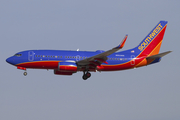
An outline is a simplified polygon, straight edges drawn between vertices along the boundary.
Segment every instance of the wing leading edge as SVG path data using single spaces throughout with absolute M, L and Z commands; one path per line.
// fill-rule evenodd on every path
M 87 68 L 92 67 L 100 66 L 103 62 L 104 63 L 109 64 L 105 61 L 107 60 L 107 56 L 108 56 L 123 48 L 125 43 L 128 36 L 127 34 L 118 46 L 111 49 L 102 53 L 96 55 L 85 59 L 83 60 L 77 61 L 77 65 L 79 66 L 83 66 Z

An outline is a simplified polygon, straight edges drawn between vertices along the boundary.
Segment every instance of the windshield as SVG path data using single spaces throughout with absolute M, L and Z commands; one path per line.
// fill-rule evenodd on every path
M 14 56 L 15 56 L 19 57 L 23 55 L 21 54 L 15 54 Z

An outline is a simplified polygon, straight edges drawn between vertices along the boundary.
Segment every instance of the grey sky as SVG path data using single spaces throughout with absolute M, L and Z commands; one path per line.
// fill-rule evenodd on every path
M 180 1 L 176 0 L 129 0 L 125 1 L 117 0 L 93 0 L 89 1 L 81 0 L 14 0 L 5 0 L 0 2 L 0 53 L 1 57 L 0 62 L 0 119 L 3 120 L 57 120 L 139 120 L 167 120 L 171 119 L 176 120 L 180 119 L 180 89 L 179 58 L 180 60 L 179 52 L 180 14 Z M 93 51 L 98 50 L 108 50 L 117 45 L 124 37 L 127 33 L 129 36 L 123 50 L 129 49 L 139 44 L 142 40 L 160 20 L 167 20 L 168 24 L 160 52 L 172 50 L 173 52 L 164 57 L 160 63 L 144 67 L 131 70 L 112 72 L 92 73 L 92 77 L 86 81 L 82 81 L 82 73 L 78 72 L 72 76 L 60 76 L 54 75 L 52 70 L 36 70 L 28 69 L 28 75 L 24 78 L 22 70 L 19 70 L 5 62 L 5 59 L 20 51 L 32 49 L 49 49 L 76 50 L 76 49 Z

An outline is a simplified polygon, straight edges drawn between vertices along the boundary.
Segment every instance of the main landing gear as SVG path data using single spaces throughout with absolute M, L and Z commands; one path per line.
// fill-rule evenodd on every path
M 90 76 L 91 78 L 91 73 L 87 71 L 82 72 L 84 73 L 82 77 L 84 81 L 85 80 L 87 80 Z

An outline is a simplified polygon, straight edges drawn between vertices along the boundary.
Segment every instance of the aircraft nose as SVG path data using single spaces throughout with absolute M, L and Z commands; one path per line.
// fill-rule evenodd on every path
M 13 64 L 13 59 L 14 58 L 10 57 L 6 59 L 6 62 L 10 64 Z

